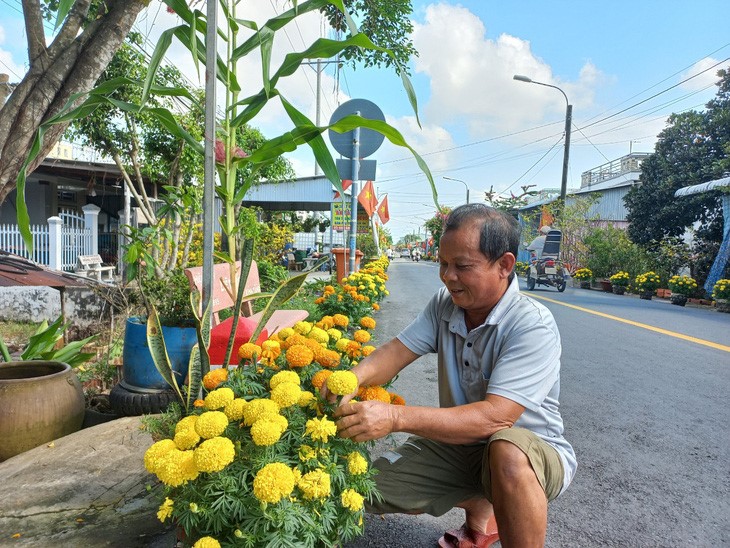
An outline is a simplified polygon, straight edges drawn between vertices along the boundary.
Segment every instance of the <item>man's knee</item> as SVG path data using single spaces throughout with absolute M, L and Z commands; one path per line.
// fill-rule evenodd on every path
M 511 485 L 515 485 L 521 481 L 536 481 L 535 473 L 527 456 L 521 449 L 509 441 L 501 440 L 496 440 L 489 446 L 489 467 L 493 485 L 497 483 Z

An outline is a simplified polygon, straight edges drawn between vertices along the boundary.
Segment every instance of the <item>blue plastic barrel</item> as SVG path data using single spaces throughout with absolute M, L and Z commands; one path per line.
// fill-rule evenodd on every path
M 123 360 L 122 371 L 124 383 L 132 388 L 153 389 L 167 389 L 171 388 L 157 370 L 149 350 L 146 333 L 146 320 L 138 317 L 127 318 L 123 352 Z M 167 351 L 178 385 L 182 386 L 187 376 L 190 356 L 192 347 L 197 343 L 196 329 L 192 327 L 173 327 L 163 326 L 162 330 Z

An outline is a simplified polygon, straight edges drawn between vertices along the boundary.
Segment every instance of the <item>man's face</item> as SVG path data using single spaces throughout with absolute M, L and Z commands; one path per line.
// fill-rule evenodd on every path
M 480 222 L 468 222 L 457 229 L 446 232 L 440 241 L 439 255 L 440 267 L 440 278 L 449 291 L 454 303 L 466 311 L 468 318 L 481 323 L 506 291 L 508 284 L 507 279 L 513 265 L 506 265 L 504 258 L 507 254 L 491 264 L 479 249 Z

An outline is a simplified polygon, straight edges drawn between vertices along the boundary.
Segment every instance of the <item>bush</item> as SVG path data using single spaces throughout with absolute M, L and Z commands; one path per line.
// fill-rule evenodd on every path
M 588 281 L 592 279 L 593 275 L 592 271 L 588 268 L 580 268 L 574 272 L 572 277 L 581 281 Z
M 698 284 L 692 277 L 684 275 L 680 276 L 676 275 L 669 278 L 668 285 L 669 289 L 674 293 L 681 294 L 687 296 L 692 296 L 697 290 Z
M 646 270 L 648 266 L 646 253 L 637 245 L 630 241 L 625 231 L 611 226 L 596 228 L 590 231 L 584 242 L 587 248 L 586 267 L 592 270 L 595 278 L 607 278 L 613 273 L 621 270 L 631 272 L 641 272 Z
M 142 292 L 146 302 L 147 314 L 151 313 L 149 308 L 153 305 L 159 316 L 162 325 L 183 327 L 194 326 L 194 321 L 190 301 L 191 289 L 187 278 L 181 269 L 177 269 L 160 278 L 143 276 L 139 280 Z
M 610 280 L 613 285 L 624 287 L 628 286 L 630 279 L 628 272 L 624 271 L 620 271 L 610 277 Z
M 720 299 L 730 299 L 730 279 L 721 279 L 716 282 L 714 286 L 712 295 L 715 300 Z
M 634 286 L 637 290 L 642 291 L 654 291 L 660 287 L 661 279 L 659 275 L 652 271 L 649 271 L 644 273 L 637 276 L 634 281 Z

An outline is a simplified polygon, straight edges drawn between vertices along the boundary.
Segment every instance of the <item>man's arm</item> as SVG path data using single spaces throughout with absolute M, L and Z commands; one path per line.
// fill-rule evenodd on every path
M 374 401 L 347 403 L 340 406 L 335 414 L 340 435 L 361 442 L 380 438 L 392 432 L 404 432 L 451 444 L 466 444 L 484 441 L 496 431 L 512 426 L 524 411 L 524 407 L 509 399 L 488 393 L 484 401 L 448 408 L 440 408 L 409 406 L 397 406 Z

